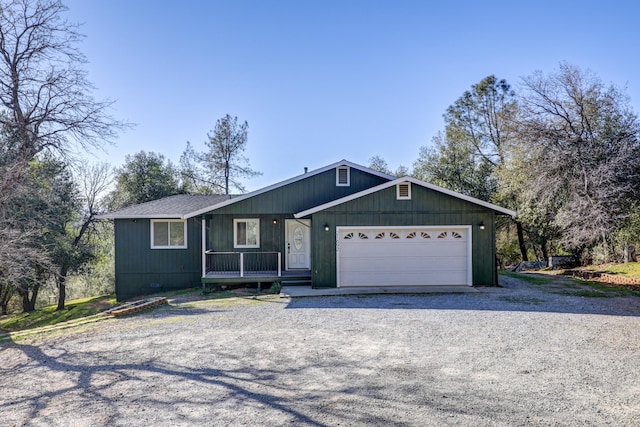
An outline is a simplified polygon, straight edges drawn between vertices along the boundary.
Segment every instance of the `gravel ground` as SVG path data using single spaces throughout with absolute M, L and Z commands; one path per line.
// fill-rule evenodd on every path
M 187 301 L 173 300 L 172 305 L 131 317 L 120 318 L 1 344 L 0 421 L 2 425 L 82 426 L 277 425 L 343 426 L 358 425 L 615 425 L 640 425 L 640 298 L 608 292 L 604 298 L 566 279 L 549 278 L 549 284 L 536 285 L 505 277 L 502 288 L 483 289 L 481 293 L 251 299 Z

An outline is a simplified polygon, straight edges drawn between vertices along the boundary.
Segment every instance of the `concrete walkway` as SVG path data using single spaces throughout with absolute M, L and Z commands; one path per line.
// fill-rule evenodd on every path
M 282 286 L 280 297 L 298 297 L 321 296 L 352 295 L 396 294 L 420 294 L 443 293 L 477 293 L 482 291 L 477 288 L 462 285 L 460 286 L 398 286 L 376 287 L 351 287 L 329 288 L 313 289 L 309 286 Z

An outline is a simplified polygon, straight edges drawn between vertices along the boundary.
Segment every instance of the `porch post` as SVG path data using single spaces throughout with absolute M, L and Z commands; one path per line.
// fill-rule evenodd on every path
M 278 266 L 278 277 L 281 277 L 281 252 L 277 252 L 278 256 L 277 262 Z
M 243 258 L 243 252 L 238 253 L 240 254 L 240 277 L 244 277 L 244 273 Z
M 202 277 L 206 277 L 206 249 L 207 245 L 206 238 L 206 219 L 204 215 L 203 214 L 201 223 L 202 231 L 201 243 L 202 251 Z

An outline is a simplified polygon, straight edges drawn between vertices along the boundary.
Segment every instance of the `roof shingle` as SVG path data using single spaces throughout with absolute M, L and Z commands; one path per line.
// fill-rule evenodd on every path
M 227 195 L 199 195 L 181 194 L 127 207 L 120 210 L 101 215 L 97 218 L 104 219 L 154 218 L 183 218 L 191 213 L 202 209 L 228 200 L 235 196 Z

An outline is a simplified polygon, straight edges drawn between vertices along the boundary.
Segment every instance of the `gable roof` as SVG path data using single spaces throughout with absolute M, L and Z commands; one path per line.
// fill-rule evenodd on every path
M 185 218 L 188 218 L 200 215 L 247 199 L 290 184 L 313 176 L 341 166 L 346 166 L 366 172 L 370 174 L 394 181 L 395 177 L 357 164 L 348 161 L 343 159 L 343 160 L 331 164 L 315 170 L 310 171 L 294 177 L 260 189 L 246 194 L 234 197 L 231 199 L 216 203 L 202 208 L 185 215 Z
M 516 217 L 516 212 L 475 198 L 422 181 L 412 177 L 402 177 L 379 185 L 315 207 L 298 213 L 294 214 L 294 218 L 301 218 L 312 214 L 353 200 L 382 190 L 396 185 L 400 183 L 409 182 L 471 203 L 493 210 L 498 213 L 511 216 Z
M 235 196 L 225 195 L 198 195 L 182 194 L 167 197 L 160 199 L 127 207 L 120 210 L 97 216 L 98 219 L 125 219 L 148 218 L 179 219 L 185 219 L 190 217 L 190 213 L 197 211 L 206 206 L 210 207 L 222 202 L 226 201 Z
M 140 219 L 144 218 L 185 219 L 191 218 L 217 209 L 258 195 L 313 176 L 341 166 L 346 166 L 356 169 L 390 180 L 396 177 L 344 160 L 323 167 L 294 177 L 249 193 L 241 195 L 191 195 L 185 194 L 166 197 L 161 199 L 127 207 L 120 210 L 97 216 L 98 219 Z

